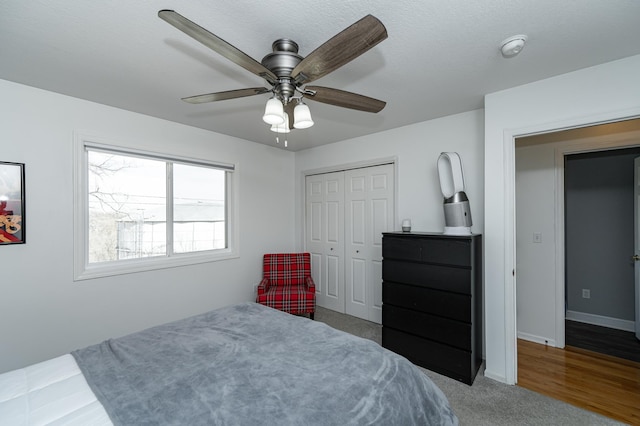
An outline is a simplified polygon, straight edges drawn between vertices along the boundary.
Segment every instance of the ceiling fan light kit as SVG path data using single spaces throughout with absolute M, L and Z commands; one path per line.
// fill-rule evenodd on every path
M 284 112 L 283 105 L 280 100 L 273 96 L 266 102 L 265 112 L 263 116 L 263 121 L 268 124 L 272 125 L 276 125 L 284 123 Z
M 271 131 L 278 133 L 289 133 L 291 130 L 289 126 L 289 117 L 287 113 L 283 113 L 283 119 L 282 123 L 277 124 L 273 124 L 270 128 Z
M 309 108 L 302 100 L 303 96 L 314 101 L 361 111 L 376 113 L 382 110 L 386 104 L 384 101 L 337 89 L 305 85 L 326 75 L 356 58 L 387 38 L 386 28 L 378 19 L 371 15 L 366 16 L 345 29 L 304 57 L 298 54 L 298 44 L 290 39 L 278 39 L 272 45 L 273 51 L 265 56 L 260 63 L 224 40 L 172 10 L 159 10 L 158 16 L 171 25 L 214 51 L 256 75 L 262 77 L 272 88 L 255 88 L 234 90 L 187 97 L 183 101 L 195 104 L 232 99 L 271 92 L 273 95 L 267 102 L 262 120 L 271 125 L 270 129 L 279 133 L 289 132 L 291 128 L 304 129 L 314 125 Z M 291 115 L 294 119 L 293 124 L 289 122 Z
M 299 129 L 305 129 L 311 127 L 314 123 L 311 117 L 310 109 L 301 99 L 294 109 L 294 128 Z
M 506 39 L 502 41 L 500 49 L 503 57 L 508 58 L 514 57 L 520 53 L 524 47 L 528 39 L 527 35 L 517 35 Z

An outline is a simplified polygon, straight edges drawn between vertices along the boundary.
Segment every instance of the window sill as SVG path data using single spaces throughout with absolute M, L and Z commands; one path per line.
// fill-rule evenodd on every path
M 74 281 L 81 281 L 112 276 L 151 271 L 192 265 L 227 260 L 239 257 L 238 252 L 231 250 L 217 250 L 214 252 L 190 253 L 182 255 L 175 255 L 171 257 L 161 256 L 150 258 L 99 263 L 80 268 L 74 275 Z

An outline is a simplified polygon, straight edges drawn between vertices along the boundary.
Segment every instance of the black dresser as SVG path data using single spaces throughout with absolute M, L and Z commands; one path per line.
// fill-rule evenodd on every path
M 383 255 L 382 276 L 383 280 L 382 343 L 384 347 L 404 356 L 418 365 L 468 384 L 472 384 L 482 361 L 482 235 L 456 236 L 432 233 L 394 232 L 383 234 Z

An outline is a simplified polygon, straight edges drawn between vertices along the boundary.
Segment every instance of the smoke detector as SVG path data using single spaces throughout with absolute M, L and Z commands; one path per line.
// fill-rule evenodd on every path
M 527 35 L 517 35 L 508 38 L 502 41 L 500 49 L 503 57 L 508 58 L 514 57 L 520 53 L 528 39 Z

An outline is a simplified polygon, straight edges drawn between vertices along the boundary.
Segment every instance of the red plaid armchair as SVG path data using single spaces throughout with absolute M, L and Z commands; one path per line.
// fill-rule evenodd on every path
M 315 304 L 315 285 L 310 273 L 310 253 L 279 253 L 277 254 L 265 254 L 263 260 L 263 278 L 257 288 L 257 302 L 270 307 L 293 314 L 309 314 L 310 318 L 314 320 Z

